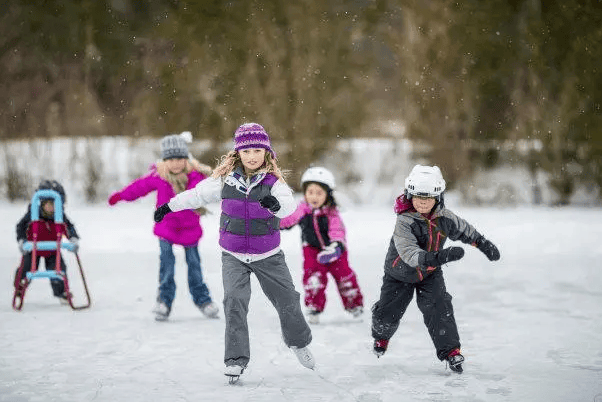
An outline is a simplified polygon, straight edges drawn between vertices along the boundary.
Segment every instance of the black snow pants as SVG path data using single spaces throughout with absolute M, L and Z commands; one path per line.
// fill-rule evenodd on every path
M 411 283 L 400 281 L 385 273 L 379 299 L 372 308 L 372 335 L 374 339 L 384 339 L 389 340 L 397 330 L 401 319 L 413 297 L 414 289 L 416 290 L 417 304 L 423 315 L 425 324 L 435 347 L 437 356 L 440 360 L 444 360 L 453 349 L 460 348 L 460 341 L 453 311 L 452 298 L 446 289 L 442 271 L 438 269 L 422 281 L 417 283 Z
M 51 255 L 44 257 L 37 255 L 36 258 L 36 267 L 39 268 L 40 258 L 45 258 L 45 269 L 48 271 L 54 270 L 56 263 L 56 253 L 51 254 Z M 21 277 L 16 280 L 15 283 L 19 282 L 26 277 L 26 272 L 31 271 L 32 261 L 32 252 L 23 255 L 23 260 L 22 262 L 24 265 Z M 50 282 L 54 296 L 59 296 L 64 293 L 65 289 L 64 281 L 59 279 L 54 278 L 50 280 Z M 66 266 L 61 254 L 60 267 L 61 271 L 66 272 Z M 15 277 L 18 273 L 18 268 L 15 275 Z

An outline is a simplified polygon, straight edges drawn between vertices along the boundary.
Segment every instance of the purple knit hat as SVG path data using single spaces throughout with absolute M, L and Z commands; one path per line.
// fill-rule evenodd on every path
M 234 136 L 234 150 L 237 151 L 249 148 L 265 148 L 275 159 L 276 155 L 271 146 L 270 139 L 268 134 L 262 126 L 256 123 L 245 123 L 236 130 Z

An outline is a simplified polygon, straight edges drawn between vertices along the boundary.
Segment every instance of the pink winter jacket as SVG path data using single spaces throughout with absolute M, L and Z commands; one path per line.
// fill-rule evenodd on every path
M 160 238 L 164 239 L 172 243 L 188 247 L 197 245 L 203 233 L 200 223 L 200 216 L 192 210 L 177 211 L 166 215 L 162 221 L 154 225 L 154 234 Z M 156 165 L 153 164 L 147 174 L 135 180 L 120 191 L 119 194 L 122 200 L 128 201 L 132 201 L 144 196 L 153 191 L 157 191 L 156 207 L 170 201 L 176 194 L 171 184 L 160 176 L 156 169 Z M 193 169 L 187 176 L 188 178 L 187 190 L 193 188 L 201 181 L 207 177 L 203 174 Z

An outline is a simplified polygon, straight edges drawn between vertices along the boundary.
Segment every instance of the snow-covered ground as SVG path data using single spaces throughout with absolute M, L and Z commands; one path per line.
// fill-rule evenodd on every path
M 0 401 L 250 401 L 364 401 L 571 401 L 602 402 L 602 210 L 581 208 L 528 208 L 506 209 L 451 207 L 499 245 L 503 259 L 491 264 L 480 252 L 469 247 L 465 258 L 444 268 L 449 292 L 454 296 L 454 306 L 466 359 L 464 375 L 452 374 L 437 358 L 415 302 L 411 304 L 385 356 L 378 360 L 371 352 L 369 308 L 379 294 L 384 256 L 395 218 L 390 208 L 349 207 L 343 214 L 348 232 L 350 259 L 364 293 L 367 313 L 362 321 L 355 321 L 344 312 L 331 282 L 322 323 L 312 327 L 314 340 L 311 347 L 318 363 L 315 372 L 302 367 L 281 340 L 277 315 L 254 280 L 249 318 L 252 354 L 250 365 L 238 385 L 229 386 L 223 372 L 224 320 L 205 319 L 192 303 L 187 290 L 183 252 L 177 250 L 177 295 L 169 322 L 155 322 L 152 315 L 158 275 L 158 243 L 152 234 L 153 197 L 117 207 L 68 205 L 67 212 L 82 236 L 80 255 L 94 302 L 91 309 L 75 312 L 53 299 L 46 279 L 32 282 L 21 313 L 11 309 L 13 275 L 20 258 L 14 237 L 14 227 L 27 205 L 0 203 L 3 220 L 0 247 Z M 220 253 L 216 244 L 218 213 L 203 218 L 206 233 L 200 245 L 205 277 L 215 300 L 222 304 Z M 301 291 L 301 267 L 299 231 L 283 232 L 283 247 L 296 284 Z M 66 255 L 71 280 L 78 303 L 83 296 L 73 256 Z

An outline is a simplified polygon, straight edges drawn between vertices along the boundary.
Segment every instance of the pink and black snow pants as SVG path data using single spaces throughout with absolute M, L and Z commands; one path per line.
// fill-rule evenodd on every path
M 328 274 L 330 273 L 335 281 L 345 310 L 349 310 L 359 306 L 363 306 L 363 296 L 358 285 L 355 272 L 350 267 L 348 261 L 348 254 L 346 250 L 336 261 L 326 264 L 320 264 L 317 260 L 317 255 L 321 250 L 315 247 L 306 245 L 303 247 L 304 263 L 304 270 L 303 283 L 305 291 L 305 305 L 309 308 L 318 312 L 323 312 L 326 302 L 326 288 L 328 280 Z

